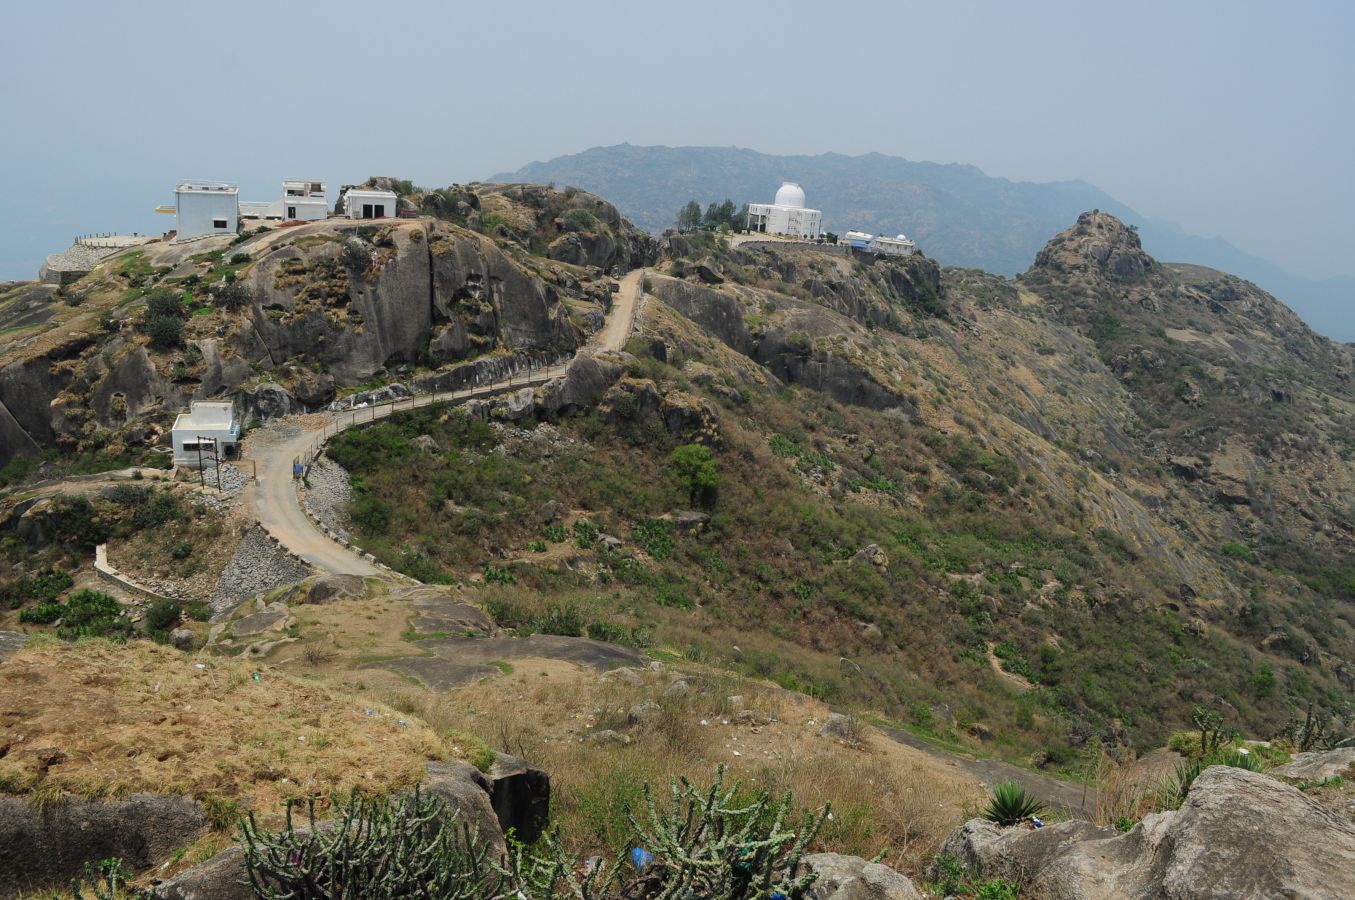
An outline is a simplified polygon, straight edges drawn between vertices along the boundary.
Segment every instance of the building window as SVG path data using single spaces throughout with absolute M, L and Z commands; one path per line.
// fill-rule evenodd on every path
M 219 230 L 225 230 L 228 226 L 227 218 L 214 218 L 212 228 Z

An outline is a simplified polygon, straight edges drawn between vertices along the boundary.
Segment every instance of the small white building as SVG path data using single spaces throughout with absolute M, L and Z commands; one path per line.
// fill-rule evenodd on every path
M 820 210 L 805 208 L 805 192 L 799 185 L 791 182 L 783 182 L 772 204 L 750 203 L 748 207 L 748 227 L 751 231 L 785 235 L 805 239 L 816 239 L 820 236 L 822 227 L 822 215 Z
M 218 460 L 236 458 L 241 429 L 235 420 L 234 404 L 229 401 L 193 401 L 190 412 L 179 414 L 172 428 L 173 459 L 176 466 L 195 468 L 216 464 Z
M 394 217 L 397 213 L 398 198 L 395 192 L 360 188 L 349 188 L 343 193 L 342 198 L 344 214 L 351 219 L 364 219 Z
M 312 221 L 326 219 L 328 212 L 325 196 L 326 190 L 324 183 L 313 180 L 288 180 L 283 182 L 283 197 L 281 203 L 281 218 L 285 221 Z
M 881 255 L 904 256 L 911 255 L 916 252 L 916 244 L 901 233 L 895 237 L 875 236 L 868 242 L 867 249 L 872 252 Z
M 866 250 L 874 236 L 872 234 L 849 229 L 839 240 L 839 244 L 844 244 L 854 249 Z
M 176 241 L 184 241 L 215 234 L 233 235 L 237 232 L 239 216 L 238 191 L 236 185 L 222 182 L 185 181 L 178 184 L 175 191 Z

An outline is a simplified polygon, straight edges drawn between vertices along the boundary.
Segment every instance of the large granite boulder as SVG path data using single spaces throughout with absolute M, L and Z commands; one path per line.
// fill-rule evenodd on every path
M 1182 809 L 1150 815 L 1124 835 L 1080 821 L 1063 822 L 1040 829 L 1002 828 L 982 820 L 971 820 L 948 837 L 939 850 L 986 879 L 998 877 L 1017 882 L 1032 895 L 1060 900 L 1109 900 L 1115 898 L 1272 897 L 1343 898 L 1355 896 L 1355 828 L 1301 792 L 1272 777 L 1232 767 L 1213 766 L 1198 776 Z
M 820 900 L 922 900 L 923 896 L 908 878 L 881 864 L 869 862 L 861 858 L 834 853 L 820 853 L 807 856 L 802 860 L 805 868 L 817 874 L 813 889 Z
M 550 781 L 547 773 L 531 766 L 519 758 L 500 753 L 496 757 L 488 774 L 491 784 L 490 795 L 491 803 L 500 825 L 505 832 L 512 831 L 518 839 L 528 843 L 536 841 L 548 829 L 550 813 Z
M 24 797 L 0 796 L 0 896 L 12 896 L 69 884 L 71 879 L 81 874 L 86 863 L 96 863 L 107 858 L 120 858 L 128 868 L 140 870 L 160 863 L 177 849 L 193 841 L 207 827 L 207 815 L 200 805 L 186 797 L 135 794 L 123 800 L 106 802 L 65 797 L 55 803 L 38 805 Z
M 620 363 L 580 353 L 571 361 L 563 377 L 552 380 L 541 388 L 540 408 L 549 412 L 568 412 L 596 406 L 609 389 L 624 373 L 624 368 Z
M 1355 774 L 1355 747 L 1342 747 L 1330 751 L 1297 753 L 1288 764 L 1272 769 L 1272 774 L 1298 779 L 1318 781 L 1342 776 L 1349 777 Z

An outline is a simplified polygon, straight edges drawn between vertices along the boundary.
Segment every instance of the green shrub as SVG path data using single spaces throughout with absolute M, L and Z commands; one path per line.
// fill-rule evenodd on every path
M 982 814 L 984 818 L 1006 828 L 1018 824 L 1040 813 L 1044 809 L 1043 804 L 1027 792 L 1023 786 L 1016 782 L 1008 782 L 997 785 L 994 789 L 988 805 Z
M 183 324 L 179 318 L 162 315 L 153 315 L 146 318 L 144 326 L 145 333 L 149 336 L 151 346 L 164 351 L 181 345 Z
M 590 549 L 596 540 L 598 533 L 597 527 L 587 520 L 580 519 L 574 522 L 572 528 L 576 541 L 577 546 L 581 549 Z
M 65 606 L 59 602 L 45 601 L 35 606 L 25 609 L 20 613 L 19 620 L 24 623 L 41 625 L 50 624 L 61 618 L 65 611 Z
M 146 631 L 154 635 L 167 632 L 181 625 L 184 604 L 178 600 L 164 599 L 155 602 L 148 608 L 144 619 Z
M 1253 564 L 1256 560 L 1253 551 L 1246 545 L 1236 541 L 1229 541 L 1220 546 L 1220 553 L 1225 557 L 1242 560 Z
M 545 541 L 541 540 L 532 540 L 527 544 L 527 548 L 530 552 L 539 553 L 544 553 L 547 549 L 547 545 Z
M 74 593 L 67 603 L 59 636 L 69 640 L 85 637 L 128 635 L 132 629 L 130 621 L 122 615 L 122 608 L 115 598 L 103 593 L 85 589 Z
M 73 578 L 70 572 L 59 569 L 49 569 L 37 574 L 20 578 L 10 605 L 16 607 L 28 600 L 43 602 L 53 601 L 73 585 Z
M 672 554 L 674 546 L 672 524 L 668 521 L 652 518 L 643 518 L 633 527 L 633 537 L 654 560 L 667 560 Z
M 550 523 L 545 526 L 544 533 L 545 539 L 553 543 L 563 543 L 566 539 L 567 533 L 564 525 L 559 523 Z
M 364 492 L 359 495 L 353 504 L 351 516 L 353 523 L 359 530 L 368 534 L 377 535 L 383 534 L 389 525 L 390 519 L 390 512 L 388 504 L 383 500 Z
M 669 458 L 669 464 L 683 490 L 687 493 L 689 502 L 694 505 L 698 503 L 707 507 L 714 503 L 719 485 L 719 474 L 712 452 L 708 447 L 698 444 L 685 444 L 674 449 Z
M 548 604 L 543 612 L 533 623 L 533 630 L 543 634 L 577 637 L 584 635 L 585 625 L 583 616 L 577 605 L 569 601 Z
M 173 559 L 180 560 L 186 559 L 192 554 L 193 546 L 189 541 L 180 541 L 172 545 L 170 549 L 170 554 Z
M 507 568 L 496 567 L 486 563 L 484 570 L 484 579 L 487 584 L 514 584 L 517 580 L 516 576 Z
M 592 230 L 597 224 L 597 219 L 591 212 L 582 208 L 575 208 L 566 213 L 563 219 L 564 230 L 572 232 L 584 232 Z

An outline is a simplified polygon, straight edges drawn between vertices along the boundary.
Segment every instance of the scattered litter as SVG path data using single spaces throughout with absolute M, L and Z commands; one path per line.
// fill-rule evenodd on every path
M 400 719 L 396 722 L 402 727 L 408 727 L 409 723 L 408 720 Z
M 700 721 L 700 725 L 704 726 L 708 725 L 708 721 L 704 719 L 703 719 L 701 720 Z
M 652 853 L 640 847 L 634 847 L 630 853 L 630 860 L 637 871 L 643 871 L 650 863 L 654 861 L 655 857 Z
M 600 869 L 603 863 L 602 856 L 593 856 L 585 860 L 583 864 L 583 874 L 586 875 L 590 874 L 594 871 Z
M 378 714 L 375 709 L 366 709 L 365 714 L 370 717 Z
M 737 750 L 733 750 L 732 752 L 734 756 L 741 756 L 741 752 Z
M 199 664 L 195 664 L 195 668 L 202 670 L 206 669 L 208 667 L 206 665 L 202 663 L 197 663 Z
M 153 692 L 158 693 L 161 689 L 161 684 L 157 682 L 154 686 Z
M 1033 816 L 1032 815 L 1031 820 L 1035 828 L 1040 828 L 1044 827 L 1043 821 L 1037 817 Z
M 302 742 L 306 742 L 306 737 L 303 735 L 299 736 L 298 737 L 298 741 Z
M 262 678 L 260 673 L 256 671 L 251 674 L 251 676 L 255 682 L 261 682 Z

